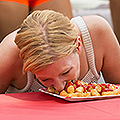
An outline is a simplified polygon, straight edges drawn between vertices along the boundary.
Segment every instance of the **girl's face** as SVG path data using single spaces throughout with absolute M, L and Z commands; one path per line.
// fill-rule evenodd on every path
M 41 71 L 35 73 L 35 74 L 38 79 L 44 86 L 49 87 L 52 85 L 53 85 L 56 90 L 60 91 L 64 89 L 65 85 L 68 80 L 75 80 L 79 78 L 80 72 L 80 64 L 79 55 L 76 51 L 75 53 L 73 53 L 68 56 L 61 59 L 56 62 L 49 65 L 45 68 L 43 70 L 39 70 Z

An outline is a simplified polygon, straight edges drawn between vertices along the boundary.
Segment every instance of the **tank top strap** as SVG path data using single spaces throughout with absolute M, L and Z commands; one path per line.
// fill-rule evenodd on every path
M 94 52 L 92 44 L 92 41 L 87 27 L 85 23 L 85 22 L 82 17 L 78 16 L 79 17 L 72 18 L 71 21 L 74 21 L 76 23 L 80 30 L 81 31 L 83 44 L 85 48 L 85 51 L 87 56 L 89 67 L 91 70 L 91 71 L 97 80 L 98 79 L 99 79 L 100 76 L 99 75 L 97 72 L 95 64 Z

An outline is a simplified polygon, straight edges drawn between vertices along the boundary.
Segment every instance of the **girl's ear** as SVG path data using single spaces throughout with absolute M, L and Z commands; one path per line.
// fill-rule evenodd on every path
M 77 38 L 77 42 L 76 40 L 77 44 L 77 53 L 80 53 L 81 47 L 81 39 L 79 35 Z

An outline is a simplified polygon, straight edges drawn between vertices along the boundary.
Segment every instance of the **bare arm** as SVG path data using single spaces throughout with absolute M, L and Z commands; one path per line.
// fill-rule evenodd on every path
M 0 93 L 4 93 L 10 84 L 13 79 L 14 81 L 15 73 L 15 68 L 17 67 L 15 67 L 18 61 L 17 61 L 19 56 L 18 55 L 19 50 L 18 49 L 14 43 L 13 43 L 12 39 L 14 39 L 15 35 L 16 34 L 12 34 L 10 35 L 4 39 L 0 45 Z
M 110 26 L 107 21 L 100 17 L 96 16 L 93 16 L 89 17 L 89 16 L 84 18 L 90 31 L 91 36 L 93 44 L 94 51 L 95 53 L 95 57 L 96 67 L 99 73 L 101 70 L 102 72 L 106 82 L 115 83 L 120 83 L 120 47 L 111 27 Z
M 106 81 L 108 82 L 115 83 L 120 83 L 120 47 L 118 42 L 112 30 L 110 28 L 109 30 L 109 26 L 106 26 L 105 31 L 109 33 L 108 34 L 103 33 L 104 35 L 103 34 L 103 38 L 105 34 L 105 38 L 103 42 L 104 42 L 104 52 L 105 50 L 104 54 L 105 52 L 104 56 L 103 63 L 102 71 Z M 108 27 L 108 30 L 107 28 Z

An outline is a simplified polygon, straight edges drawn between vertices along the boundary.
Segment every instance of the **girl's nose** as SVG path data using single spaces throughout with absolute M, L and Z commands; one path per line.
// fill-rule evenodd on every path
M 57 78 L 53 80 L 55 81 L 54 82 L 53 85 L 54 83 L 54 88 L 59 91 L 63 90 L 65 86 L 66 82 L 65 81 L 58 78 Z

